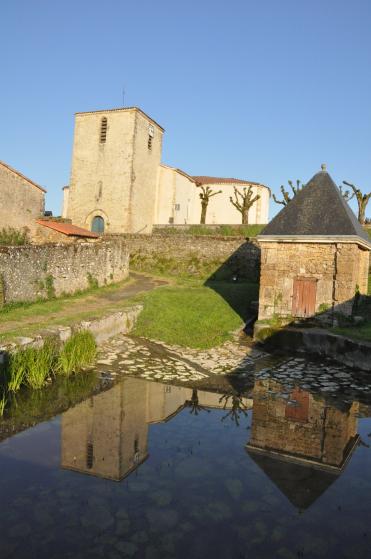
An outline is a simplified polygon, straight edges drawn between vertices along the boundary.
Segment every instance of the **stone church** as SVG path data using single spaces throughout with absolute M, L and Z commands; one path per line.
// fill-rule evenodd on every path
M 80 113 L 76 113 L 70 185 L 64 188 L 63 217 L 71 219 L 73 224 L 100 233 L 151 233 L 154 224 L 193 224 L 200 223 L 201 205 L 199 195 L 201 185 L 219 193 L 211 198 L 208 206 L 206 223 L 223 224 L 241 224 L 241 215 L 230 202 L 229 197 L 234 195 L 234 186 L 241 190 L 251 186 L 254 194 L 260 197 L 249 210 L 249 223 L 268 223 L 270 189 L 263 184 L 231 178 L 207 177 L 193 177 L 180 170 L 161 163 L 164 129 L 140 109 L 133 107 Z

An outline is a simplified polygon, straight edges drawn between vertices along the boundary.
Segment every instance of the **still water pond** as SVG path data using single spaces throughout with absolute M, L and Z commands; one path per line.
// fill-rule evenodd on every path
M 369 380 L 344 370 L 294 359 L 275 367 L 239 377 L 233 376 L 195 386 L 178 386 L 127 377 L 105 386 L 63 413 L 10 436 L 9 430 L 0 445 L 0 554 L 1 558 L 110 558 L 178 559 L 217 558 L 221 559 L 322 557 L 331 558 L 365 558 L 371 556 L 371 407 Z

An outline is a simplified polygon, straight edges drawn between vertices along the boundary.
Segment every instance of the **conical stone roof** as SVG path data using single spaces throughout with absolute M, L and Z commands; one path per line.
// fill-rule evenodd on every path
M 327 237 L 331 238 L 344 237 L 366 244 L 371 248 L 371 244 L 367 232 L 363 230 L 355 215 L 343 197 L 339 189 L 325 169 L 315 175 L 273 219 L 264 229 L 258 238 L 262 240 L 266 237 Z
M 258 452 L 254 452 L 253 448 L 246 448 L 249 455 L 268 477 L 293 505 L 297 509 L 303 511 L 310 507 L 338 478 L 340 471 L 333 471 L 316 468 L 312 466 L 285 461 L 273 456 Z

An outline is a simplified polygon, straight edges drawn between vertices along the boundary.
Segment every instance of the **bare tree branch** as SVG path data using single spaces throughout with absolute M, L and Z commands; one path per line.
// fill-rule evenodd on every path
M 199 196 L 201 200 L 201 214 L 200 223 L 205 225 L 206 221 L 206 217 L 207 209 L 210 199 L 214 196 L 222 192 L 221 190 L 213 192 L 211 188 L 208 186 L 197 185 L 198 188 L 201 188 L 201 193 L 200 191 Z
M 241 213 L 242 219 L 242 224 L 248 224 L 248 214 L 249 210 L 252 206 L 261 196 L 258 194 L 254 196 L 253 186 L 251 184 L 248 188 L 244 187 L 242 192 L 240 191 L 234 185 L 234 200 L 231 195 L 230 201 L 235 208 Z
M 371 196 L 371 192 L 364 194 L 362 192 L 358 187 L 353 184 L 343 180 L 343 184 L 351 188 L 356 198 L 358 205 L 358 221 L 364 226 L 366 219 L 365 214 L 366 216 L 366 209 Z

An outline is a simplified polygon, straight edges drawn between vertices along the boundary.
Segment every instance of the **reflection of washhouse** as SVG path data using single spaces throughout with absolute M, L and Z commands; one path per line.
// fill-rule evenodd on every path
M 92 475 L 119 481 L 132 472 L 148 458 L 148 434 L 149 424 L 167 421 L 189 405 L 195 395 L 191 388 L 166 385 L 132 378 L 128 378 L 109 390 L 101 393 L 65 412 L 62 417 L 61 450 L 61 467 Z M 205 391 L 197 391 L 197 403 L 202 408 L 221 408 L 225 407 L 219 394 Z M 244 400 L 245 407 L 251 407 L 251 401 Z
M 290 395 L 290 401 L 278 396 L 283 390 L 282 385 L 272 379 L 255 382 L 251 436 L 247 448 L 249 454 L 263 471 L 298 509 L 303 510 L 307 508 L 326 491 L 344 469 L 358 443 L 357 422 L 358 403 L 349 404 L 336 407 L 317 394 L 312 394 L 297 387 Z

